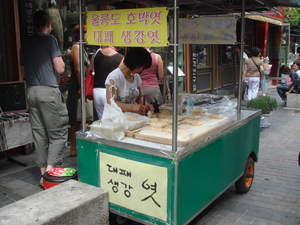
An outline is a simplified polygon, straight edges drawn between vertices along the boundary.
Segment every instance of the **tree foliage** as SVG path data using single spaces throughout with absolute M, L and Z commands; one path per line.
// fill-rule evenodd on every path
M 284 22 L 286 23 L 290 23 L 290 25 L 292 30 L 300 30 L 300 25 L 299 27 L 300 19 L 300 8 L 298 8 L 286 7 L 285 9 Z

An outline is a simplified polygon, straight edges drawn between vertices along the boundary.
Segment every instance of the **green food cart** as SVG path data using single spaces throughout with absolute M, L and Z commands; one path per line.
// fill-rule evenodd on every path
M 250 190 L 254 173 L 254 162 L 258 159 L 260 124 L 260 111 L 242 110 L 240 114 L 230 118 L 230 122 L 220 126 L 212 132 L 207 131 L 204 136 L 196 136 L 188 143 L 178 147 L 177 151 L 173 153 L 171 144 L 165 144 L 128 137 L 120 141 L 114 141 L 79 133 L 77 135 L 78 157 L 78 172 L 80 181 L 105 189 L 109 191 L 109 205 L 111 212 L 145 224 L 185 224 L 189 222 L 234 183 L 238 192 L 244 193 Z
M 172 129 L 176 131 L 171 136 L 163 137 L 138 133 L 130 135 L 119 141 L 111 140 L 87 134 L 83 131 L 77 133 L 78 165 L 79 181 L 109 190 L 109 209 L 113 214 L 145 224 L 168 224 L 176 225 L 187 224 L 232 185 L 235 184 L 238 193 L 245 193 L 250 190 L 254 175 L 254 164 L 258 159 L 261 111 L 249 110 L 242 110 L 238 103 L 238 113 L 219 124 L 210 125 L 202 132 L 195 130 L 189 132 L 187 136 L 177 135 L 177 126 L 173 123 L 178 120 L 177 107 L 178 79 L 174 79 L 173 85 L 174 97 L 173 121 Z M 176 37 L 173 42 L 174 50 L 174 78 L 178 77 L 178 62 L 177 58 L 178 46 L 178 41 Z M 174 23 L 177 24 L 178 13 L 175 6 L 174 10 Z M 175 24 L 173 34 L 177 33 Z M 242 63 L 239 70 L 242 75 Z M 237 102 L 241 102 L 240 94 Z M 242 55 L 239 62 L 243 62 Z M 240 41 L 243 43 L 243 34 Z M 173 5 L 177 6 L 176 0 Z M 82 100 L 84 97 L 82 89 Z

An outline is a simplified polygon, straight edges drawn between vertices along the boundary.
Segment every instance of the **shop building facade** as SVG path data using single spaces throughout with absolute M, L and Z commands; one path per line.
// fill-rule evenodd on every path
M 239 67 L 238 56 L 233 50 L 233 45 L 191 44 L 179 44 L 178 66 L 184 72 L 178 79 L 179 92 L 183 92 L 225 94 L 233 94 L 239 80 Z M 20 72 L 19 57 L 19 51 L 23 40 L 28 36 L 33 34 L 32 16 L 36 10 L 50 8 L 52 1 L 42 0 L 12 0 L 10 1 L 0 0 L 0 27 L 1 31 L 0 38 L 0 81 L 2 82 L 23 80 Z M 281 64 L 284 59 L 280 59 L 280 49 L 282 49 L 283 20 L 284 8 L 279 7 L 278 14 L 269 11 L 270 16 L 264 18 L 267 22 L 261 21 L 262 19 L 257 17 L 245 20 L 244 46 L 246 54 L 251 57 L 251 49 L 256 46 L 262 49 L 262 53 L 263 57 L 269 56 L 272 66 L 272 76 L 277 76 Z M 63 58 L 66 64 L 66 70 L 64 74 L 60 76 L 60 81 L 64 82 L 70 76 L 70 72 L 68 60 L 69 56 L 69 50 L 73 43 L 73 27 L 79 23 L 78 5 L 78 1 L 72 0 L 56 0 L 55 10 L 58 16 L 55 23 L 54 28 L 62 52 Z M 148 6 L 132 2 L 125 2 L 96 4 L 97 1 L 87 1 L 84 10 L 93 11 L 115 9 L 147 7 Z M 172 46 L 159 48 L 152 48 L 153 51 L 161 54 L 166 66 L 165 72 L 172 83 L 172 75 L 167 68 L 172 66 L 173 59 Z M 237 25 L 237 43 L 239 43 L 240 37 L 240 25 L 238 20 Z M 92 53 L 99 46 L 87 46 Z M 62 83 L 62 89 L 66 89 L 66 85 Z M 277 19 L 269 19 L 275 15 Z

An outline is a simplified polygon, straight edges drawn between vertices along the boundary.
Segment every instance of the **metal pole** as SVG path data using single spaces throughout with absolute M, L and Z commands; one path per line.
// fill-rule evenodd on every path
M 287 62 L 290 50 L 290 23 L 286 24 L 284 24 L 288 26 L 288 33 L 287 31 L 288 36 L 288 40 L 286 40 L 287 44 L 286 42 L 286 52 L 285 50 L 286 54 L 285 61 L 285 65 L 287 65 Z
M 240 54 L 239 58 L 240 64 L 240 69 L 239 74 L 240 72 L 239 81 L 239 87 L 238 96 L 237 113 L 240 114 L 241 112 L 241 103 L 242 95 L 241 97 L 242 89 L 242 80 L 244 68 L 244 60 L 243 56 L 244 52 L 244 42 L 245 24 L 245 0 L 243 0 L 242 3 L 241 21 L 241 30 L 240 37 L 241 35 L 240 45 Z
M 178 110 L 178 11 L 177 0 L 174 0 L 174 12 L 173 17 L 174 15 L 173 22 L 173 39 L 174 43 L 173 48 L 173 55 L 174 53 L 173 60 L 173 115 L 172 134 L 172 152 L 176 152 L 177 150 L 177 139 L 178 115 L 177 116 Z
M 80 78 L 81 86 L 81 98 L 82 122 L 82 133 L 84 133 L 86 128 L 86 120 L 85 99 L 85 82 L 84 84 L 85 77 L 84 70 L 83 72 L 84 66 L 83 47 L 84 42 L 83 37 L 83 33 L 82 14 L 82 1 L 80 0 L 78 1 L 79 7 L 79 17 L 80 35 L 79 45 L 80 63 Z

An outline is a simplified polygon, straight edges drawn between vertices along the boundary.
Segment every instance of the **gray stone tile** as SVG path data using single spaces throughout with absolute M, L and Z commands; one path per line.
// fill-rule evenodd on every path
M 265 214 L 261 212 L 248 210 L 245 214 L 246 215 L 255 217 L 263 219 L 268 220 L 273 216 L 269 214 Z
M 24 198 L 24 196 L 22 196 L 16 193 L 12 193 L 12 194 L 7 195 L 8 198 L 14 201 L 16 201 L 20 200 Z
M 255 218 L 252 216 L 247 215 L 243 215 L 241 219 L 241 220 L 246 221 L 249 223 L 250 223 L 254 222 Z
M 253 223 L 252 221 L 251 225 L 266 225 L 268 222 L 268 220 L 266 220 L 258 218 L 254 218 Z
M 2 195 L 6 195 L 12 193 L 13 193 L 10 189 L 6 187 L 0 186 L 0 192 Z
M 14 180 L 16 180 L 16 178 L 9 176 L 2 176 L 0 180 L 0 185 L 2 185 Z
M 16 201 L 9 198 L 6 198 L 5 201 L 2 202 L 3 206 L 2 207 L 10 204 L 15 202 Z M 18 198 L 18 200 L 19 200 L 19 199 Z
M 248 225 L 251 224 L 247 221 L 242 220 L 238 220 L 234 225 Z
M 276 222 L 280 223 L 281 224 L 286 224 L 293 225 L 291 224 L 296 224 L 298 223 L 294 220 L 290 219 L 285 216 L 277 215 L 273 215 L 270 220 Z

